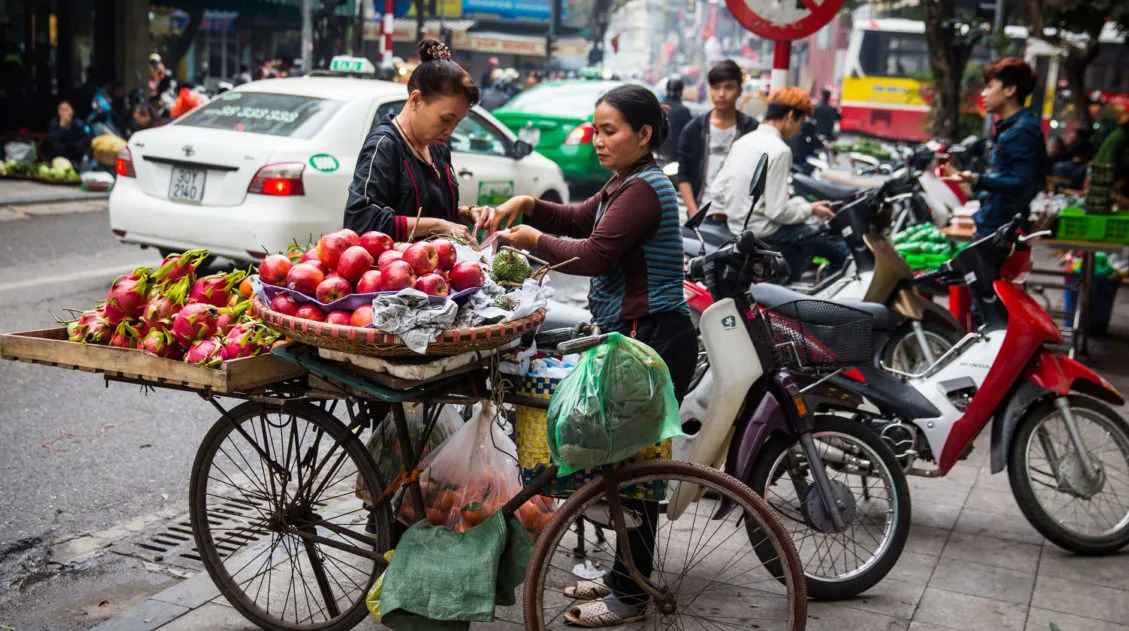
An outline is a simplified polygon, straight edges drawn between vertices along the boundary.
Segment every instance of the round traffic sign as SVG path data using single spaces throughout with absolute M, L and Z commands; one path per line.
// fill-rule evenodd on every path
M 763 38 L 779 41 L 792 41 L 812 35 L 832 20 L 842 7 L 844 0 L 726 0 L 726 5 L 736 20 L 748 30 Z

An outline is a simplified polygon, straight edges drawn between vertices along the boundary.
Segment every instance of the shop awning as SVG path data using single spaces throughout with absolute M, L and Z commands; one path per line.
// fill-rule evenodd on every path
M 433 36 L 438 37 L 442 28 L 450 29 L 457 40 L 453 42 L 456 48 L 460 48 L 457 38 L 463 35 L 477 23 L 473 20 L 459 19 L 442 20 L 426 19 L 424 25 L 424 32 Z M 393 42 L 417 42 L 417 26 L 415 18 L 398 18 L 393 21 Z M 382 24 L 378 19 L 366 22 L 365 29 L 365 40 L 380 40 Z

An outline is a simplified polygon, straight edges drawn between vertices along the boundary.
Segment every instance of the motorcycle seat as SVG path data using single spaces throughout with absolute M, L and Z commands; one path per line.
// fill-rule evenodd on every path
M 793 173 L 793 185 L 797 190 L 797 194 L 801 194 L 806 197 L 809 195 L 822 200 L 835 201 L 846 199 L 858 193 L 861 189 L 854 187 L 818 179 L 801 173 Z
M 881 304 L 847 300 L 825 301 L 826 302 L 859 310 L 867 313 L 872 316 L 873 329 L 878 332 L 891 333 L 904 321 L 904 317 Z M 768 310 L 791 302 L 802 300 L 808 301 L 819 300 L 811 296 L 779 285 L 766 283 L 754 285 L 750 288 L 750 292 L 758 304 Z

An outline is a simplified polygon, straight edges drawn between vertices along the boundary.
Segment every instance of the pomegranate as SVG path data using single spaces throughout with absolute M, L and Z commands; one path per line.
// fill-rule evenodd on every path
M 368 270 L 361 278 L 356 287 L 356 293 L 361 294 L 374 293 L 380 291 L 380 286 L 381 272 L 377 270 Z
M 297 312 L 299 305 L 288 294 L 282 293 L 278 293 L 272 300 L 269 306 L 271 310 L 288 316 L 294 316 Z
M 152 274 L 154 281 L 158 287 L 175 282 L 187 277 L 189 286 L 195 282 L 195 271 L 199 266 L 209 255 L 207 250 L 200 249 L 187 251 L 179 254 L 171 254 L 164 259 L 159 267 Z
M 450 270 L 457 261 L 457 252 L 452 242 L 447 240 L 440 239 L 431 242 L 436 251 L 438 260 L 438 267 L 442 270 Z
M 228 305 L 232 293 L 246 277 L 246 271 L 236 270 L 228 274 L 220 274 L 210 275 L 200 279 L 194 284 L 188 296 L 189 302 L 201 302 L 220 308 Z
M 403 253 L 396 250 L 388 250 L 380 255 L 377 261 L 377 267 L 382 270 L 390 263 L 394 261 L 401 260 L 403 257 Z
M 386 251 L 393 250 L 394 246 L 392 238 L 385 234 L 377 231 L 370 231 L 360 236 L 359 245 L 364 248 L 376 259 Z
M 169 331 L 158 329 L 150 329 L 142 338 L 137 347 L 139 349 L 162 358 L 175 359 L 179 359 L 183 353 L 183 349 L 176 344 L 174 339 Z
M 331 269 L 335 269 L 343 252 L 351 246 L 348 237 L 340 233 L 330 233 L 322 236 L 319 240 L 316 247 L 317 257 L 319 261 Z
M 324 304 L 332 303 L 352 293 L 353 288 L 349 281 L 340 277 L 325 280 L 317 286 L 315 294 L 318 301 Z
M 483 286 L 485 282 L 484 274 L 482 268 L 478 263 L 470 261 L 463 261 L 455 264 L 449 273 L 450 281 L 450 286 L 456 291 L 461 291 L 475 287 Z
M 397 291 L 414 286 L 415 279 L 413 270 L 411 265 L 402 260 L 389 263 L 381 272 L 381 291 Z
M 136 319 L 141 315 L 148 300 L 148 294 L 152 283 L 148 267 L 139 267 L 129 275 L 121 277 L 115 280 L 108 293 L 105 308 L 106 317 L 116 325 L 127 319 Z
M 185 353 L 183 359 L 186 363 L 210 367 L 218 367 L 223 361 L 227 359 L 227 351 L 221 338 L 212 338 L 195 342 Z
M 338 234 L 341 234 L 347 238 L 351 246 L 355 246 L 359 244 L 359 237 L 357 233 L 351 229 L 345 228 L 337 231 Z
M 373 323 L 372 306 L 370 305 L 364 305 L 354 310 L 350 318 L 350 324 L 355 327 L 365 327 Z
M 449 293 L 448 282 L 439 275 L 434 273 L 430 273 L 419 277 L 416 282 L 416 288 L 424 293 L 428 295 L 446 298 Z
M 289 272 L 286 281 L 286 287 L 299 292 L 310 296 L 314 295 L 319 284 L 324 281 L 325 277 L 324 273 L 320 270 L 312 265 L 305 263 L 294 265 Z
M 347 311 L 339 310 L 328 313 L 325 320 L 329 324 L 350 326 L 351 317 L 351 313 Z
M 121 348 L 135 348 L 140 337 L 140 333 L 131 321 L 122 321 L 115 330 L 109 342 L 110 346 Z
M 372 268 L 374 260 L 371 254 L 364 248 L 360 246 L 352 246 L 343 252 L 338 262 L 337 270 L 340 275 L 351 284 L 357 283 L 365 273 Z
M 429 242 L 419 242 L 410 246 L 403 254 L 403 260 L 409 263 L 416 275 L 422 275 L 427 274 L 435 270 L 438 266 L 438 256 L 434 247 Z
M 325 322 L 325 314 L 318 306 L 310 304 L 302 305 L 296 312 L 295 317 L 321 322 Z
M 181 346 L 187 348 L 195 341 L 213 336 L 216 331 L 216 323 L 217 311 L 215 307 L 202 303 L 191 303 L 180 310 L 174 318 L 170 330 L 176 343 Z
M 279 254 L 273 254 L 266 257 L 259 265 L 259 274 L 261 279 L 266 283 L 277 286 L 284 285 L 288 274 L 293 264 L 290 259 L 283 255 Z

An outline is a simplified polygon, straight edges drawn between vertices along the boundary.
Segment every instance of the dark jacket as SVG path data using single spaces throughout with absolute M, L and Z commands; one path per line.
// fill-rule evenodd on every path
M 838 109 L 826 102 L 822 102 L 815 106 L 813 113 L 814 125 L 817 133 L 829 140 L 834 139 L 835 136 L 834 125 L 842 119 Z
M 678 157 L 678 175 L 676 179 L 678 184 L 685 182 L 691 184 L 695 199 L 700 200 L 708 167 L 707 151 L 712 111 L 692 119 L 683 130 L 679 140 Z M 755 119 L 738 111 L 736 124 L 738 131 L 735 140 L 756 129 L 758 124 Z
M 664 146 L 664 156 L 667 161 L 676 161 L 678 157 L 678 146 L 682 131 L 690 121 L 692 117 L 689 110 L 679 98 L 667 97 L 662 104 L 668 111 L 669 135 Z
M 343 224 L 359 234 L 374 230 L 385 233 L 397 241 L 406 241 L 409 233 L 406 222 L 407 217 L 416 217 L 418 209 L 422 207 L 422 216 L 454 221 L 457 216 L 458 184 L 452 173 L 450 148 L 445 145 L 433 145 L 429 147 L 432 160 L 439 171 L 439 175 L 418 160 L 398 132 L 390 115 L 374 128 L 363 144 L 349 189 Z
M 1016 214 L 1027 216 L 1031 202 L 1040 190 L 1044 188 L 1048 168 L 1045 148 L 1046 144 L 1039 117 L 1029 109 L 1025 108 L 997 124 L 994 150 L 988 172 L 981 174 L 976 180 L 974 187 L 981 205 L 980 209 L 974 216 L 977 228 L 977 236 L 986 236 L 1001 226 L 1011 221 Z

